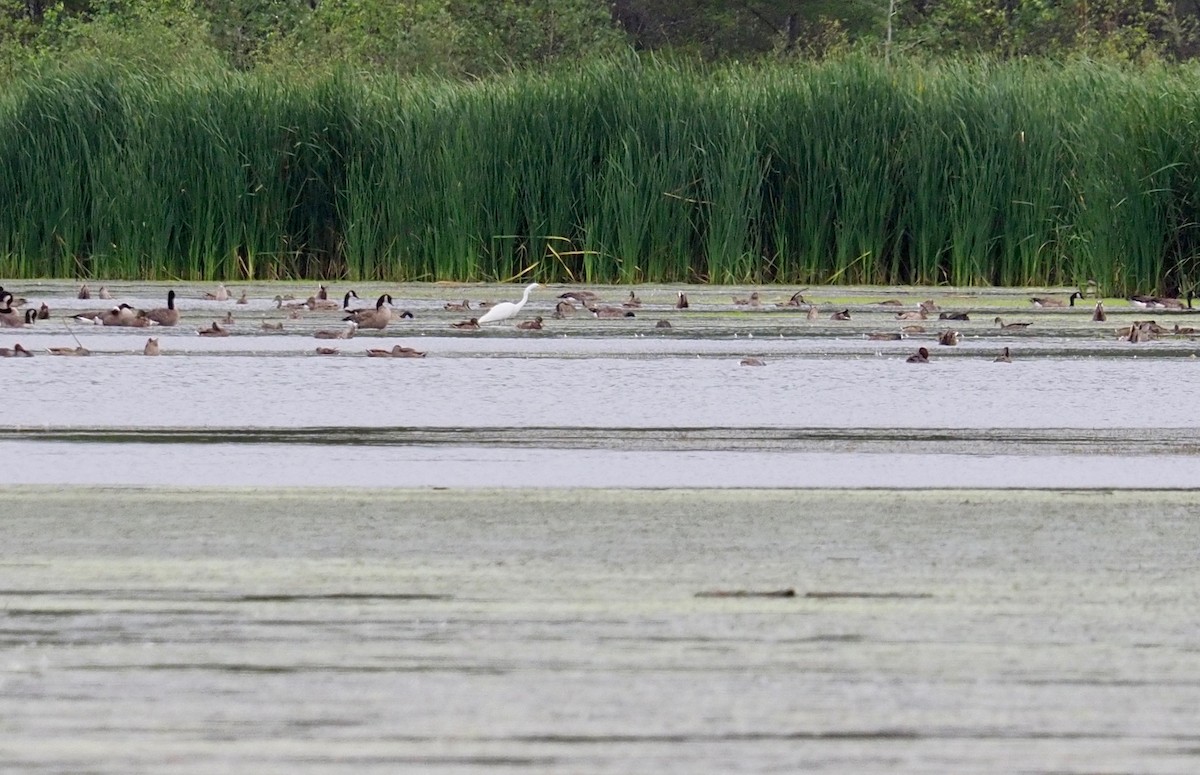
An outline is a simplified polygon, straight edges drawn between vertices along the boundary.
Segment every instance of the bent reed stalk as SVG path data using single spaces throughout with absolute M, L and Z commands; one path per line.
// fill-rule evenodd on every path
M 890 68 L 863 57 L 831 62 L 701 70 L 635 60 L 472 83 L 342 75 L 306 80 L 234 73 L 150 78 L 104 71 L 35 76 L 0 90 L 0 276 L 213 280 L 339 277 L 357 280 L 503 280 L 518 277 L 553 282 L 761 282 L 1074 286 L 1094 279 L 1108 292 L 1187 290 L 1199 279 L 1200 97 L 1190 68 L 1131 69 L 1092 63 L 901 63 Z

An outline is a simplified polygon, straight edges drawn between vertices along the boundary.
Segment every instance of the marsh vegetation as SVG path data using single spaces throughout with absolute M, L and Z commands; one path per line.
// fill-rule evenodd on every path
M 1164 68 L 1137 71 L 1095 64 L 884 64 L 860 57 L 818 64 L 702 70 L 630 59 L 548 74 L 525 73 L 476 83 L 348 75 L 282 79 L 259 74 L 139 76 L 103 70 L 12 82 L 0 92 L 0 199 L 15 204 L 0 211 L 0 276 L 245 279 L 338 277 L 359 280 L 505 280 L 519 276 L 549 282 L 754 282 L 1003 285 L 1098 283 L 1108 293 L 1181 292 L 1195 283 L 1199 237 L 1194 216 L 1200 195 L 1200 98 L 1187 71 Z

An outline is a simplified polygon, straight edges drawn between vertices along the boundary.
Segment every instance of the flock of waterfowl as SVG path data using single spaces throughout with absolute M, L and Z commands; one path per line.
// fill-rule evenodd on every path
M 443 323 L 455 331 L 476 331 L 487 325 L 507 323 L 517 331 L 542 331 L 552 322 L 579 317 L 630 321 L 643 312 L 693 315 L 699 310 L 734 316 L 756 311 L 792 312 L 804 315 L 787 320 L 844 322 L 862 319 L 893 321 L 894 328 L 861 332 L 866 339 L 880 341 L 926 338 L 940 346 L 958 346 L 962 332 L 945 324 L 971 321 L 971 315 L 990 308 L 984 304 L 945 309 L 934 299 L 907 301 L 892 295 L 877 301 L 831 304 L 805 298 L 805 288 L 773 303 L 765 298 L 770 291 L 754 291 L 726 302 L 708 300 L 695 307 L 685 291 L 652 291 L 653 300 L 644 304 L 636 290 L 619 291 L 624 296 L 618 303 L 604 303 L 598 290 L 572 289 L 553 295 L 545 315 L 520 316 L 534 292 L 545 287 L 536 282 L 527 284 L 518 300 L 493 303 L 466 299 L 447 301 L 435 309 L 414 311 L 397 305 L 392 292 L 381 293 L 373 304 L 364 303 L 353 288 L 344 292 L 338 302 L 321 283 L 312 295 L 300 300 L 286 295 L 251 298 L 244 288 L 236 298 L 224 285 L 189 296 L 187 313 L 208 312 L 205 302 L 217 302 L 223 315 L 211 319 L 211 323 L 193 330 L 201 337 L 226 337 L 247 330 L 226 305 L 250 305 L 247 310 L 261 310 L 258 332 L 284 332 L 286 320 L 337 315 L 341 326 L 319 328 L 310 335 L 321 340 L 351 340 L 364 331 L 382 332 L 397 321 L 443 316 Z M 89 355 L 89 351 L 70 327 L 71 323 L 120 328 L 178 328 L 186 321 L 176 302 L 181 298 L 175 289 L 167 290 L 164 306 L 143 309 L 115 297 L 103 286 L 96 297 L 115 302 L 100 309 L 70 309 L 56 317 L 64 322 L 76 345 L 47 347 L 46 352 L 56 355 Z M 21 329 L 52 319 L 47 301 L 31 303 L 0 287 L 0 327 Z M 1193 336 L 1196 330 L 1176 324 L 1171 329 L 1153 320 L 1136 320 L 1115 329 L 1116 336 L 1133 344 L 1167 336 Z M 1086 297 L 1081 290 L 1065 296 L 1029 296 L 1027 310 L 1072 315 Z M 1185 298 L 1142 296 L 1127 297 L 1129 309 L 1191 312 L 1194 294 L 1189 291 Z M 371 347 L 362 351 L 367 357 L 422 358 L 426 352 L 397 343 L 390 347 Z M 1001 335 L 1021 334 L 1036 325 L 1033 320 L 1010 320 L 994 314 L 990 320 Z M 1088 309 L 1091 322 L 1103 323 L 1109 318 L 1102 300 L 1097 299 Z M 0 357 L 29 357 L 34 354 L 20 343 L 0 348 Z M 930 348 L 922 346 L 906 360 L 911 363 L 929 363 Z M 141 351 L 147 356 L 163 353 L 158 337 L 151 337 Z M 339 348 L 327 345 L 315 347 L 316 355 L 339 355 Z M 444 321 L 443 313 L 478 314 L 462 320 Z M 739 362 L 747 366 L 765 366 L 763 359 L 749 356 Z M 92 299 L 92 291 L 84 284 L 75 296 L 79 299 Z M 995 361 L 1012 362 L 1012 351 L 1006 346 Z M 671 321 L 663 317 L 655 322 L 655 329 L 672 329 Z M 693 295 L 712 296 L 705 288 L 692 291 Z M 537 306 L 546 310 L 548 300 L 539 298 Z M 959 302 L 969 299 L 961 295 L 946 297 Z M 935 320 L 933 331 L 925 327 Z

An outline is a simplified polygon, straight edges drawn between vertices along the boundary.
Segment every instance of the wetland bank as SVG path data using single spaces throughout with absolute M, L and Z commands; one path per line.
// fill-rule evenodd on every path
M 543 316 L 543 330 L 457 331 L 447 301 L 515 298 L 511 287 L 464 285 L 360 286 L 364 298 L 387 291 L 415 316 L 337 343 L 338 356 L 316 356 L 314 333 L 340 320 L 338 313 L 276 309 L 274 295 L 306 296 L 313 287 L 247 284 L 248 304 L 203 299 L 211 285 L 111 283 L 115 296 L 146 308 L 178 289 L 181 324 L 153 330 L 163 355 L 141 356 L 147 330 L 74 325 L 62 317 L 97 302 L 74 299 L 77 283 L 24 283 L 21 295 L 50 301 L 52 319 L 2 333 L 4 347 L 21 340 L 36 357 L 0 361 L 13 391 L 0 406 L 5 456 L 0 765 L 11 771 L 134 773 L 479 771 L 580 772 L 1195 772 L 1197 761 L 1196 562 L 1199 540 L 1194 400 L 1197 340 L 1182 334 L 1131 344 L 1114 331 L 1136 318 L 1188 325 L 1189 312 L 1135 310 L 1110 298 L 1110 320 L 1095 323 L 1088 307 L 1034 310 L 1025 291 L 907 288 L 809 288 L 803 294 L 822 314 L 779 306 L 799 288 L 763 289 L 759 309 L 733 303 L 753 288 L 687 287 L 691 307 L 675 309 L 678 287 L 639 285 L 635 318 L 551 317 L 562 286 L 534 293 L 522 316 Z M 932 295 L 943 308 L 969 310 L 958 346 L 937 346 L 938 323 L 895 342 L 867 339 L 868 332 L 902 329 L 890 299 L 909 309 Z M 418 346 L 424 359 L 368 359 L 368 347 Z M 208 340 L 195 332 L 231 313 L 230 337 Z M 79 340 L 93 355 L 52 358 L 44 350 Z M 934 350 L 931 364 L 904 362 L 919 343 Z M 1018 333 L 994 325 L 994 316 L 1034 323 Z M 630 289 L 594 287 L 604 301 L 617 304 Z M 1013 363 L 992 360 L 1007 345 Z
M 343 75 L 282 77 L 271 72 L 145 76 L 121 70 L 35 71 L 0 88 L 0 236 L 0 273 L 9 287 L 54 308 L 50 321 L 0 333 L 0 348 L 21 341 L 35 357 L 1 360 L 5 514 L 0 552 L 0 771 L 75 773 L 521 771 L 540 772 L 1197 772 L 1197 488 L 1196 343 L 1188 310 L 1132 310 L 1125 294 L 1183 295 L 1196 284 L 1197 93 L 1190 70 L 1097 64 L 879 62 L 850 57 L 832 62 L 701 71 L 621 59 L 547 77 L 524 74 L 466 84 Z M 314 337 L 341 316 L 272 306 L 273 295 L 307 297 L 314 287 L 274 279 L 337 277 L 369 299 L 390 292 L 414 317 L 332 343 Z M 170 330 L 83 328 L 64 317 L 97 305 L 45 276 L 104 278 L 117 300 L 150 309 L 177 289 L 182 322 Z M 448 302 L 516 299 L 511 286 L 394 283 L 483 278 L 546 282 L 524 312 L 546 319 L 542 331 L 454 329 Z M 585 283 L 617 306 L 633 283 L 643 300 L 632 318 L 553 317 L 556 294 Z M 1108 297 L 1109 321 L 1093 321 L 1087 308 L 1031 309 L 1030 294 L 1065 298 L 1089 278 Z M 928 298 L 972 318 L 910 330 L 895 316 Z M 1133 343 L 1116 330 L 1154 318 L 1167 331 Z M 247 305 L 205 299 L 219 280 L 248 295 Z M 420 360 L 364 357 L 399 344 L 427 352 Z M 819 313 L 776 306 L 800 290 Z M 800 289 L 811 282 L 920 285 Z M 148 333 L 160 340 L 161 357 L 142 357 Z M 933 351 L 928 363 L 906 362 L 919 345 Z M 219 319 L 229 337 L 196 336 Z

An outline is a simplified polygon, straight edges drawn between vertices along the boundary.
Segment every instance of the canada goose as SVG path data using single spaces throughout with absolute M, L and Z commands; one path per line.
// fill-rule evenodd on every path
M 1030 300 L 1034 307 L 1041 308 L 1059 308 L 1069 306 L 1074 308 L 1076 299 L 1082 299 L 1082 292 L 1076 291 L 1070 295 L 1067 301 L 1058 298 L 1048 297 L 1031 297 Z
M 366 354 L 370 357 L 383 357 L 402 358 L 425 357 L 426 353 L 412 348 L 402 346 L 397 344 L 391 350 L 379 349 L 367 349 Z
M 881 341 L 893 341 L 902 339 L 902 334 L 894 332 L 870 332 L 865 335 L 868 340 Z
M 764 361 L 756 357 L 748 357 L 741 359 L 740 364 L 742 366 L 764 366 L 766 365 Z
M 86 300 L 91 298 L 91 293 L 88 284 L 83 284 L 80 288 L 77 294 L 77 298 L 82 300 Z
M 346 328 L 338 330 L 320 330 L 314 333 L 314 337 L 321 339 L 344 339 L 353 338 L 358 326 L 357 322 L 349 321 Z
M 662 329 L 668 329 L 673 327 L 669 320 L 661 319 L 655 324 L 655 328 Z
M 347 313 L 350 313 L 369 308 L 365 307 L 359 307 L 351 308 L 350 303 L 352 298 L 356 301 L 361 301 L 355 290 L 351 289 L 344 296 L 342 307 L 343 311 Z
M 175 307 L 176 290 L 171 289 L 167 295 L 167 304 L 166 308 L 157 308 L 149 310 L 145 313 L 147 318 L 163 326 L 173 326 L 177 324 L 179 320 L 179 313 Z
M 29 309 L 23 314 L 11 308 L 9 301 L 6 297 L 0 310 L 0 326 L 11 328 L 18 328 L 33 324 L 36 319 L 37 314 L 37 310 L 33 309 Z
M 627 308 L 640 308 L 641 302 L 634 291 L 632 289 L 629 293 L 629 298 L 621 305 Z
M 733 297 L 733 305 L 746 306 L 756 307 L 760 305 L 760 294 L 756 291 L 750 294 L 748 298 Z
M 392 299 L 390 295 L 385 293 L 380 296 L 373 309 L 366 309 L 352 312 L 342 320 L 355 322 L 359 328 L 383 330 L 392 319 L 392 312 L 390 306 Z
M 847 321 L 851 319 L 850 313 L 848 309 L 843 309 L 845 310 L 835 312 L 832 314 L 830 319 L 836 321 Z
M 24 348 L 20 343 L 16 343 L 13 348 L 0 348 L 0 357 L 32 357 L 32 353 Z
M 636 317 L 635 313 L 618 308 L 609 306 L 602 306 L 600 307 L 588 308 L 594 317 L 602 319 L 631 318 Z
M 563 299 L 569 299 L 577 301 L 587 306 L 589 304 L 599 299 L 598 295 L 594 292 L 586 290 L 575 290 L 564 292 L 557 297 Z
M 442 306 L 445 311 L 458 311 L 456 312 L 471 311 L 471 306 L 469 300 L 464 299 L 461 303 L 448 302 Z
M 993 362 L 1010 363 L 1012 362 L 1012 358 L 1008 347 L 1005 347 L 1000 355 L 994 358 Z
M 99 325 L 118 327 L 144 327 L 151 324 L 144 311 L 137 310 L 128 304 L 124 303 L 106 310 L 84 312 L 76 314 L 72 318 Z
M 492 322 L 499 322 L 515 316 L 525 306 L 532 290 L 542 287 L 540 283 L 535 282 L 527 285 L 524 290 L 521 300 L 517 302 L 501 302 L 494 305 L 485 314 L 478 318 L 480 325 Z
M 236 304 L 241 305 L 247 305 L 249 300 L 248 299 L 246 290 L 243 289 L 239 297 L 236 302 Z
M 1158 306 L 1169 309 L 1192 309 L 1192 302 L 1194 298 L 1194 291 L 1189 290 L 1186 296 L 1186 304 L 1178 298 L 1161 297 L 1157 299 Z
M 219 284 L 214 292 L 206 292 L 203 299 L 217 301 L 227 301 L 229 297 L 228 291 L 223 284 Z
M 543 327 L 543 318 L 539 316 L 530 321 L 525 321 L 517 324 L 516 328 L 523 330 L 541 330 Z
M 925 320 L 927 317 L 927 313 L 923 310 L 919 310 L 917 311 L 909 311 L 895 314 L 895 318 L 898 320 Z
M 156 338 L 148 338 L 143 350 L 143 355 L 148 356 L 158 356 L 160 353 L 159 340 Z
M 1018 330 L 1027 328 L 1032 324 L 1028 322 L 1019 322 L 1005 323 L 1001 317 L 995 317 L 994 322 L 1003 330 Z
M 92 353 L 81 345 L 73 348 L 69 347 L 55 347 L 47 348 L 47 352 L 52 355 L 59 356 L 88 356 Z
M 475 330 L 480 328 L 480 326 L 477 318 L 471 318 L 470 320 L 449 324 L 454 328 L 464 330 Z
M 229 336 L 229 332 L 220 326 L 217 321 L 213 321 L 212 326 L 206 329 L 201 329 L 197 332 L 200 336 L 211 337 L 225 337 Z
M 918 349 L 917 353 L 909 356 L 905 361 L 909 363 L 929 363 L 929 351 L 924 346 Z
M 275 331 L 281 331 L 284 327 L 282 322 L 269 322 L 264 320 L 261 325 L 262 330 Z
M 806 320 L 815 320 L 819 319 L 819 311 L 818 307 L 814 304 L 810 303 L 806 315 Z
M 136 315 L 134 308 L 130 305 L 123 303 L 103 312 L 93 320 L 98 320 L 101 325 L 108 326 L 122 326 L 124 320 L 132 320 Z
M 1092 318 L 1092 321 L 1097 322 L 1104 322 L 1107 320 L 1107 316 L 1103 306 L 1103 301 L 1098 301 L 1094 310 Z
M 675 304 L 675 308 L 680 309 L 685 309 L 689 308 L 689 304 L 688 299 L 686 293 L 679 291 L 677 300 Z
M 16 307 L 24 306 L 28 300 L 23 297 L 16 297 L 10 292 L 4 291 L 0 288 L 0 304 L 5 302 L 11 306 Z
M 965 312 L 947 312 L 949 311 L 939 313 L 939 320 L 962 321 L 969 321 L 969 315 Z
M 317 347 L 315 352 L 319 355 L 337 355 L 340 351 L 336 348 L 328 347 Z
M 1142 295 L 1136 295 L 1127 298 L 1132 306 L 1143 308 L 1188 309 L 1192 309 L 1192 302 L 1195 297 L 1194 290 L 1189 290 L 1186 296 L 1186 303 L 1177 298 L 1171 297 L 1154 297 Z
M 563 300 L 557 303 L 555 310 L 552 316 L 556 319 L 560 319 L 572 316 L 577 312 L 577 308 L 569 301 Z
M 130 327 L 147 327 L 154 324 L 152 320 L 147 317 L 145 312 L 134 308 L 127 304 L 122 304 L 101 316 L 101 324 L 105 326 Z
M 948 346 L 955 346 L 959 344 L 959 332 L 951 329 L 949 329 L 940 333 L 938 340 L 939 345 Z

